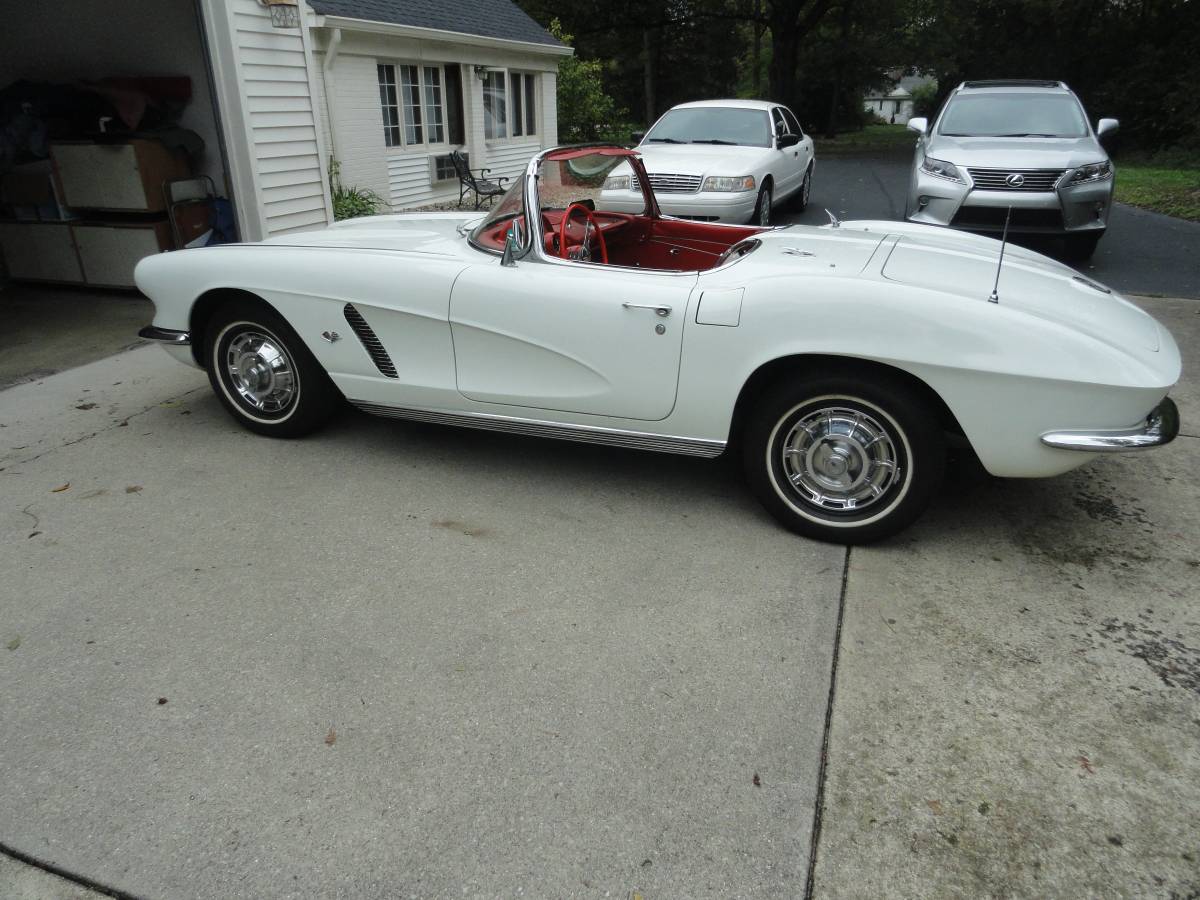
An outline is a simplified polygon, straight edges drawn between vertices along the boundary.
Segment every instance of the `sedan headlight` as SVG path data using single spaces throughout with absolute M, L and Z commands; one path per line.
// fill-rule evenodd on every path
M 756 189 L 756 182 L 754 176 L 748 175 L 747 176 L 727 177 L 710 176 L 705 179 L 702 190 L 720 192 L 737 192 L 750 191 Z
M 954 164 L 933 158 L 927 156 L 921 164 L 921 170 L 926 173 L 938 177 L 943 178 L 965 184 L 965 180 L 958 169 Z
M 1099 163 L 1087 165 L 1077 168 L 1069 180 L 1067 185 L 1075 185 L 1103 180 L 1112 177 L 1113 171 L 1111 161 L 1106 161 Z
M 602 189 L 611 191 L 622 190 L 630 190 L 630 175 L 621 175 L 619 176 L 609 176 L 603 184 Z

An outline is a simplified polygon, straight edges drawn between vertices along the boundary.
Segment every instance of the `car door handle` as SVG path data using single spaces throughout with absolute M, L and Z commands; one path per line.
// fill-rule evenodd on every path
M 665 317 L 669 316 L 672 310 L 671 306 L 663 304 L 641 304 L 628 301 L 623 301 L 622 306 L 627 309 L 648 309 L 652 310 L 660 317 Z

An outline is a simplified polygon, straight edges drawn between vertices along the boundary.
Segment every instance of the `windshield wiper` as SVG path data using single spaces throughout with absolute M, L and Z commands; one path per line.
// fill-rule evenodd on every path
M 718 139 L 702 139 L 700 140 L 692 140 L 691 143 L 696 144 L 730 145 L 737 145 L 737 142 L 729 141 Z
M 1043 133 L 1003 133 L 1005 134 L 990 135 L 996 137 L 1056 137 L 1059 135 Z
M 670 138 L 655 138 L 653 137 L 648 139 L 648 142 L 659 142 L 675 144 L 681 144 L 686 142 Z

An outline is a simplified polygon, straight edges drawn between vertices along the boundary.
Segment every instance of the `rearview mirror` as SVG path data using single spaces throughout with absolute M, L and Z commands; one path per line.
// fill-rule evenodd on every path
M 645 135 L 645 131 L 632 131 L 631 134 L 631 141 L 636 144 L 641 142 Z
M 926 117 L 916 117 L 908 120 L 907 125 L 907 129 L 921 135 L 926 134 L 928 127 L 928 122 Z
M 800 140 L 800 136 L 791 133 L 778 136 L 778 146 L 780 149 L 790 147 L 796 145 Z
M 1119 120 L 1114 118 L 1103 118 L 1099 120 L 1097 127 L 1097 137 L 1102 138 L 1108 135 L 1115 134 L 1119 129 Z

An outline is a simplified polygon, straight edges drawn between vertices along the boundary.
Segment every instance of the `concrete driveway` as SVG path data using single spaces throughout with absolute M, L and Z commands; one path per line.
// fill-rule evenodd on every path
M 323 434 L 297 443 L 261 440 L 232 425 L 202 377 L 148 346 L 0 392 L 0 763 L 0 897 L 84 898 L 87 885 L 117 897 L 881 897 L 1178 898 L 1200 896 L 1200 490 L 1193 475 L 1200 465 L 1200 303 L 1152 298 L 1142 302 L 1172 329 L 1185 352 L 1185 380 L 1175 392 L 1188 435 L 1155 454 L 1106 458 L 1057 480 L 995 481 L 961 458 L 927 517 L 893 542 L 852 550 L 804 541 L 778 529 L 744 493 L 734 465 L 370 419 L 350 412 Z

